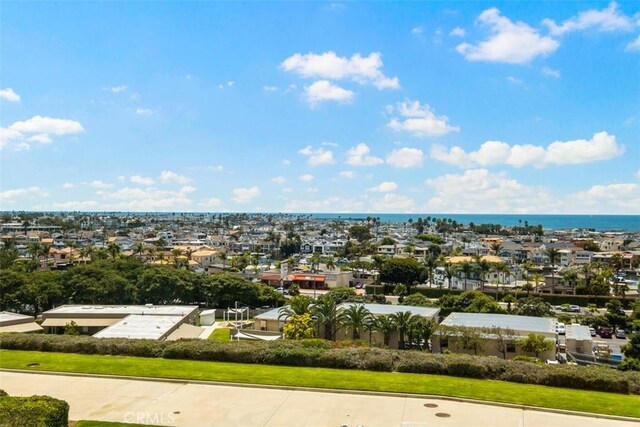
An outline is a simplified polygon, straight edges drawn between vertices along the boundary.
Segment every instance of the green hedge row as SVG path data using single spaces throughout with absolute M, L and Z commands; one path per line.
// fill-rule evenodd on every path
M 606 303 L 611 300 L 616 299 L 622 302 L 621 298 L 610 296 L 600 296 L 596 297 L 587 295 L 555 295 L 540 293 L 541 294 L 531 293 L 531 296 L 539 297 L 553 305 L 560 305 L 564 304 L 577 305 L 585 307 L 589 304 L 595 304 L 599 307 L 604 307 Z M 411 293 L 419 293 L 424 295 L 429 298 L 439 298 L 444 295 L 449 294 L 453 294 L 457 295 L 466 291 L 460 290 L 450 290 L 445 288 L 441 289 L 437 288 L 423 288 L 411 287 Z M 379 295 L 383 293 L 383 285 L 369 285 L 365 288 L 367 294 L 374 294 Z M 509 293 L 518 299 L 526 296 L 526 291 L 512 292 L 507 292 L 501 291 L 497 293 L 500 300 Z M 495 292 L 485 290 L 482 292 L 495 299 Z M 634 297 L 628 297 L 625 299 L 632 302 Z M 386 288 L 390 291 L 394 288 L 391 286 Z
M 69 406 L 67 402 L 47 396 L 39 396 L 23 397 L 9 396 L 5 394 L 0 396 L 0 426 L 7 427 L 68 427 Z
M 318 339 L 298 341 L 254 342 L 216 342 L 205 340 L 187 340 L 160 342 L 148 340 L 100 339 L 82 336 L 39 335 L 25 334 L 10 334 L 0 337 L 0 349 L 133 356 L 210 361 L 367 370 L 393 372 L 406 372 L 450 375 L 464 377 L 494 379 L 515 382 L 630 394 L 640 394 L 640 372 L 624 372 L 607 368 L 585 367 L 562 365 L 539 365 L 527 362 L 504 360 L 499 358 L 456 354 L 434 354 L 417 351 L 402 351 L 362 346 L 347 346 Z

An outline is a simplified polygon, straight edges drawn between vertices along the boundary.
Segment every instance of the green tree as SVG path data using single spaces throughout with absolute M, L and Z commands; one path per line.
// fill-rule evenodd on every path
M 415 282 L 419 282 L 421 272 L 423 267 L 414 258 L 393 258 L 384 263 L 380 271 L 380 282 L 396 285 L 397 284 L 404 284 L 407 288 L 407 292 L 410 293 L 411 287 Z
M 79 335 L 79 331 L 78 331 L 76 323 L 72 320 L 72 321 L 64 325 L 64 335 Z
M 474 355 L 476 355 L 483 350 L 483 342 L 481 334 L 481 331 L 475 328 L 463 327 L 458 327 L 458 334 L 457 338 L 459 343 L 462 348 L 468 351 L 472 351 Z
M 313 338 L 315 335 L 314 321 L 309 313 L 302 314 L 294 314 L 289 316 L 283 327 L 283 335 L 285 339 L 299 340 L 304 339 Z
M 428 299 L 427 297 L 420 293 L 414 293 L 410 295 L 403 298 L 402 305 L 412 306 L 433 307 L 435 304 Z
M 310 312 L 310 308 L 314 300 L 308 296 L 300 295 L 299 296 L 295 296 L 289 300 L 289 304 L 280 308 L 279 311 L 279 319 L 286 319 L 293 315 L 302 315 Z
M 369 226 L 356 224 L 350 227 L 348 233 L 349 231 L 349 237 L 356 239 L 360 243 L 370 240 L 372 237 Z
M 375 316 L 375 323 L 373 326 L 373 330 L 380 332 L 383 336 L 383 344 L 388 347 L 390 343 L 390 339 L 391 335 L 396 329 L 396 325 L 394 319 L 389 315 L 384 315 L 380 316 Z
M 537 359 L 541 353 L 545 352 L 553 348 L 554 344 L 552 341 L 546 340 L 543 335 L 534 333 L 530 333 L 526 338 L 519 339 L 516 344 L 524 350 L 525 352 L 533 354 Z
M 424 317 L 418 316 L 413 316 L 410 322 L 408 331 L 409 341 L 414 345 L 422 349 L 429 349 L 430 339 L 437 326 L 435 322 Z
M 504 360 L 507 358 L 507 354 L 508 348 L 512 346 L 515 347 L 518 339 L 516 333 L 512 329 L 508 328 L 504 329 L 497 327 L 490 327 L 492 328 L 487 328 L 484 332 L 492 336 L 494 342 L 497 350 L 502 354 Z
M 325 295 L 319 299 L 317 303 L 312 306 L 311 313 L 318 327 L 324 326 L 324 338 L 328 340 L 335 340 L 338 312 L 336 303 L 334 299 Z
M 412 316 L 411 311 L 407 311 L 403 312 L 399 312 L 389 315 L 394 324 L 398 332 L 399 337 L 398 342 L 398 346 L 401 350 L 405 348 L 405 337 L 409 329 Z
M 345 328 L 350 328 L 352 331 L 352 339 L 356 340 L 360 339 L 360 331 L 365 325 L 371 315 L 370 311 L 362 304 L 353 304 L 342 310 L 338 317 L 338 322 Z
M 555 294 L 555 266 L 560 256 L 560 251 L 556 248 L 549 248 L 545 250 L 545 254 L 548 258 L 551 265 L 552 279 L 552 287 L 551 294 Z

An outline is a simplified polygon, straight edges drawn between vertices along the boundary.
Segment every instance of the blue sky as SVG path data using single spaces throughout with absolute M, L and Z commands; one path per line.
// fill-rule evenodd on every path
M 0 208 L 11 210 L 61 210 L 477 213 L 640 213 L 640 5 L 636 2 L 441 2 L 419 3 L 358 3 L 58 2 L 2 2 L 0 13 Z

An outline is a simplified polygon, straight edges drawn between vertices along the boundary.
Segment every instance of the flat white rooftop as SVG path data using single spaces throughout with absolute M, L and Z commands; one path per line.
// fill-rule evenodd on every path
M 58 317 L 73 317 L 79 315 L 93 315 L 99 317 L 100 315 L 115 316 L 120 315 L 124 316 L 132 314 L 143 315 L 174 316 L 185 316 L 189 314 L 197 308 L 197 306 L 159 305 L 68 305 L 64 305 L 42 313 L 44 318 L 51 315 Z
M 501 314 L 477 313 L 463 313 L 455 312 L 446 317 L 441 324 L 447 326 L 458 326 L 476 328 L 486 328 L 497 327 L 503 329 L 510 329 L 519 332 L 550 334 L 555 334 L 555 325 L 557 322 L 555 318 L 550 318 L 526 316 L 521 316 Z
M 573 339 L 582 341 L 585 340 L 592 340 L 592 336 L 591 336 L 589 327 L 582 325 L 566 325 L 565 334 L 565 339 Z
M 31 322 L 35 321 L 35 318 L 32 316 L 9 312 L 0 312 L 0 325 L 11 323 L 11 324 Z
M 95 338 L 117 338 L 140 339 L 150 339 L 157 340 L 162 338 L 181 322 L 182 318 L 177 316 L 155 315 L 139 315 L 133 314 L 106 328 L 93 335 Z

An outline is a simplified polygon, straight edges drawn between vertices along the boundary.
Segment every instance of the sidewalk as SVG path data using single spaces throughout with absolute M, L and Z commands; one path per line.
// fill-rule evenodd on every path
M 177 426 L 223 426 L 272 427 L 281 426 L 382 427 L 395 426 L 436 427 L 440 426 L 545 427 L 565 427 L 570 426 L 591 427 L 637 426 L 638 423 L 590 417 L 428 398 L 384 396 L 246 387 L 197 384 L 161 381 L 118 379 L 23 373 L 0 371 L 0 384 L 11 395 L 45 394 L 65 400 L 71 405 L 70 420 L 84 419 Z

